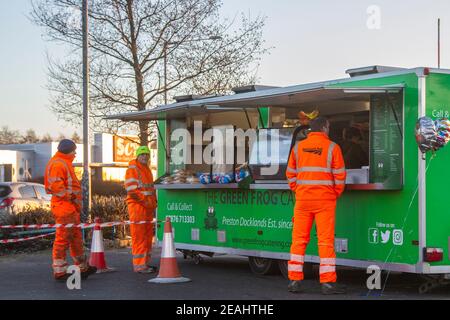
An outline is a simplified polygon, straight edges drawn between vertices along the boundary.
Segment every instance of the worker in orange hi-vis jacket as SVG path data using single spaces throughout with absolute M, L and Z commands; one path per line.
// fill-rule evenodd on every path
M 127 200 L 128 210 L 131 222 L 150 221 L 154 220 L 154 212 L 157 207 L 157 200 L 151 171 L 149 167 L 150 154 L 150 150 L 146 145 L 138 148 L 136 153 L 137 159 L 130 162 L 126 174 L 125 188 L 127 192 Z M 131 224 L 130 227 L 132 242 L 133 267 L 135 273 L 153 273 L 157 271 L 156 267 L 150 266 L 151 254 L 153 239 L 154 227 L 152 223 L 144 224 Z
M 56 224 L 79 224 L 82 201 L 81 187 L 78 178 L 76 177 L 72 163 L 76 154 L 76 145 L 72 140 L 64 139 L 58 144 L 58 152 L 51 159 L 46 167 L 44 180 L 46 192 L 52 195 L 51 204 L 51 209 Z M 68 265 L 66 259 L 66 252 L 70 247 L 70 254 L 75 263 L 80 269 L 82 279 L 86 278 L 98 270 L 94 267 L 88 265 L 86 257 L 83 250 L 82 233 L 80 228 L 66 228 L 57 228 L 53 248 L 53 272 L 56 280 L 65 280 L 71 275 L 67 273 Z
M 302 280 L 304 280 L 303 268 L 305 260 L 305 252 L 310 239 L 310 233 L 314 219 L 316 223 L 320 261 L 320 281 L 323 294 L 334 294 L 345 293 L 344 287 L 336 284 L 336 256 L 334 247 L 335 229 L 335 212 L 337 199 L 341 196 L 345 187 L 346 171 L 342 153 L 340 147 L 329 139 L 329 121 L 323 117 L 318 117 L 310 122 L 311 131 L 306 139 L 298 143 L 294 146 L 290 155 L 286 176 L 289 182 L 290 189 L 295 192 L 296 201 L 294 211 L 294 221 L 292 237 L 291 256 L 288 266 L 288 276 L 291 281 L 288 287 L 289 292 L 299 293 L 303 291 Z

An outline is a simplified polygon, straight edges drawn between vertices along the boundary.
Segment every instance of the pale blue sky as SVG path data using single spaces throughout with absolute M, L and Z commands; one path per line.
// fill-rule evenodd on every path
M 409 67 L 437 65 L 437 35 L 436 26 L 438 16 L 442 21 L 442 51 L 441 66 L 450 69 L 450 0 L 340 0 L 224 0 L 223 15 L 231 18 L 240 11 L 253 16 L 260 14 L 268 17 L 264 35 L 267 46 L 276 47 L 262 61 L 259 73 L 261 84 L 276 85 L 282 86 L 345 77 L 344 71 L 349 68 L 376 64 Z M 62 49 L 42 40 L 41 29 L 31 24 L 26 17 L 30 9 L 29 0 L 0 0 L 0 38 L 2 42 L 0 53 L 0 126 L 7 125 L 12 128 L 23 131 L 29 128 L 35 129 L 39 135 L 47 132 L 56 137 L 60 132 L 70 135 L 76 130 L 81 133 L 80 128 L 75 128 L 57 119 L 49 110 L 48 93 L 45 87 L 46 81 L 46 51 L 53 55 L 61 55 Z M 381 10 L 381 29 L 371 31 L 367 26 L 368 15 L 365 10 L 371 5 L 378 5 Z

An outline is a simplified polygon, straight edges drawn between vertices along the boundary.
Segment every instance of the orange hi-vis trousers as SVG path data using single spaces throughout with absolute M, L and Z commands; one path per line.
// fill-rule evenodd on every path
M 66 251 L 70 248 L 70 253 L 75 265 L 79 266 L 81 273 L 88 269 L 86 256 L 84 254 L 81 228 L 56 228 L 55 240 L 53 246 L 53 264 L 52 264 L 54 276 L 57 277 L 62 276 L 66 273 L 68 266 L 66 259 Z M 74 205 L 68 202 L 59 201 L 52 204 L 52 211 L 56 224 L 80 224 L 80 213 L 76 211 Z
M 152 224 L 131 224 L 130 229 L 132 241 L 132 246 L 133 268 L 135 272 L 147 269 L 151 259 L 151 254 L 153 241 L 154 225 Z M 128 204 L 130 219 L 130 221 L 136 222 L 141 221 L 153 221 L 153 213 L 150 208 L 144 206 L 137 203 Z
M 320 262 L 320 283 L 333 283 L 337 281 L 336 270 L 336 256 L 334 247 L 335 217 L 336 201 L 332 200 L 325 200 L 323 201 L 297 201 L 295 205 L 294 214 L 294 222 L 292 235 L 291 258 L 288 264 L 288 275 L 290 280 L 304 280 L 303 268 L 306 249 L 310 239 L 310 232 L 315 219 L 316 224 Z

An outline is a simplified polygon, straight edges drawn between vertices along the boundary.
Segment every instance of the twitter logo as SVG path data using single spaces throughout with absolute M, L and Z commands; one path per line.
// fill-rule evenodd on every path
M 390 239 L 391 232 L 392 231 L 388 230 L 385 232 L 381 231 L 381 242 L 384 244 L 388 243 Z

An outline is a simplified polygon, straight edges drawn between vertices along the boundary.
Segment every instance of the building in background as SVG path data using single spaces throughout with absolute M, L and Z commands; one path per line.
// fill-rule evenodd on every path
M 0 182 L 40 181 L 43 178 L 46 165 L 50 159 L 57 151 L 58 142 L 51 142 L 47 143 L 25 144 L 0 145 Z M 104 181 L 123 181 L 128 162 L 135 158 L 135 151 L 139 144 L 136 136 L 122 136 L 120 137 L 102 133 L 95 133 L 90 155 L 92 172 L 93 179 Z M 77 154 L 74 161 L 75 171 L 78 177 L 81 178 L 82 171 L 83 151 L 83 144 L 77 144 Z M 156 151 L 153 145 L 151 158 L 152 168 L 152 172 L 156 175 Z
M 58 144 L 57 142 L 51 142 L 47 143 L 25 144 L 0 145 L 0 182 L 7 182 L 36 181 L 43 177 L 46 165 L 54 153 L 56 153 Z M 82 161 L 83 155 L 82 145 L 77 145 L 79 152 L 77 151 L 75 162 Z

